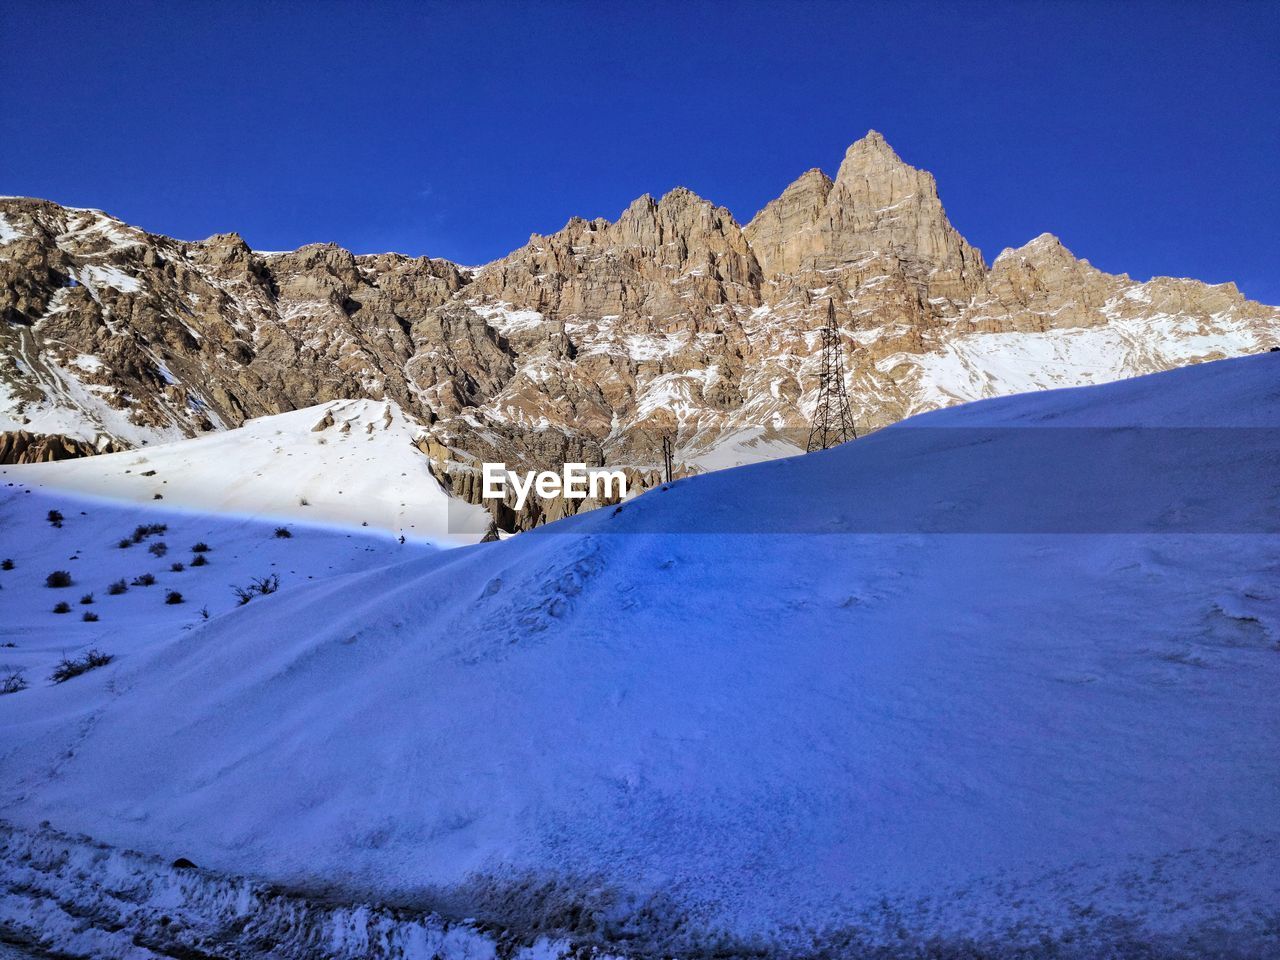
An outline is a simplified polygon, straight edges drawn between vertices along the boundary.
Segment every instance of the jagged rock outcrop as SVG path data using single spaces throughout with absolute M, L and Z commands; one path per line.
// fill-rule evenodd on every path
M 132 446 L 235 426 L 245 419 L 345 397 L 393 400 L 428 427 L 441 476 L 461 497 L 477 498 L 469 473 L 474 462 L 500 459 L 515 469 L 558 469 L 565 460 L 627 468 L 640 482 L 653 482 L 664 436 L 675 439 L 677 471 L 693 472 L 798 452 L 803 445 L 815 386 L 817 335 L 830 301 L 843 334 L 850 401 L 862 432 L 947 403 L 1021 390 L 1101 381 L 1280 345 L 1280 310 L 1247 300 L 1234 285 L 1165 278 L 1141 282 L 1097 270 L 1047 234 L 997 257 L 990 267 L 947 219 L 933 176 L 905 162 L 873 131 L 850 147 L 834 178 L 811 169 L 741 228 L 730 212 L 682 188 L 636 200 L 615 221 L 578 219 L 475 271 L 427 258 L 355 255 L 328 243 L 272 255 L 253 251 L 234 233 L 189 243 L 147 233 L 101 213 L 27 199 L 0 199 L 0 428 Z
M 717 207 L 683 188 L 676 188 L 658 200 L 646 194 L 631 204 L 616 221 L 572 219 L 564 229 L 549 237 L 533 236 L 525 247 L 482 269 L 473 286 L 475 295 L 514 304 L 555 317 L 619 317 L 629 322 L 661 321 L 687 314 L 692 323 L 707 315 L 710 308 L 720 304 L 754 306 L 759 303 L 760 268 L 737 222 L 725 208 Z
M 446 262 L 388 254 L 361 258 L 332 245 L 313 245 L 285 254 L 259 255 L 234 234 L 219 235 L 199 243 L 186 243 L 144 233 L 95 211 L 74 210 L 36 200 L 5 200 L 0 207 L 11 239 L 0 247 L 0 278 L 4 278 L 6 322 L 0 332 L 0 378 L 20 399 L 23 413 L 34 429 L 69 414 L 81 433 L 106 432 L 127 445 L 236 425 L 245 419 L 344 397 L 389 397 L 408 407 L 416 402 L 416 391 L 438 388 L 442 378 L 430 359 L 437 353 L 453 355 L 448 376 L 483 380 L 491 374 L 459 364 L 452 331 L 433 317 L 465 284 L 461 270 Z M 412 381 L 414 364 L 426 370 L 425 385 Z
M 765 206 L 744 230 L 767 276 L 774 280 L 837 273 L 846 286 L 857 286 L 865 277 L 897 275 L 928 287 L 930 297 L 957 298 L 972 294 L 981 285 L 985 272 L 981 256 L 950 224 L 942 207 L 933 175 L 904 164 L 879 133 L 872 131 L 849 148 L 834 181 L 818 170 L 810 170 L 786 189 L 780 198 Z
M 81 439 L 52 434 L 34 434 L 21 430 L 0 432 L 0 465 L 48 462 L 60 461 L 98 454 L 116 452 L 112 444 L 107 440 L 100 447 Z

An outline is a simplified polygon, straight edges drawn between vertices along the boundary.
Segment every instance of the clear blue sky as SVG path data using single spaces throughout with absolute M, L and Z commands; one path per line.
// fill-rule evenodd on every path
M 881 131 L 907 161 L 935 172 L 951 220 L 988 258 L 1047 229 L 1104 270 L 1236 280 L 1250 296 L 1280 304 L 1280 3 L 846 3 L 800 2 L 487 3 L 73 2 L 5 0 L 0 5 L 0 192 L 99 207 L 150 230 L 191 239 L 234 229 L 261 250 L 332 240 L 359 252 L 394 250 L 476 263 L 494 258 L 578 215 L 615 217 L 633 197 L 682 184 L 729 208 L 743 222 L 808 167 L 834 171 L 846 145 L 872 127 Z

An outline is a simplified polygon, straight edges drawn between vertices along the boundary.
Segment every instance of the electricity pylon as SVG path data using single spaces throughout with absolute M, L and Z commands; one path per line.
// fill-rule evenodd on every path
M 822 350 L 818 396 L 805 452 L 826 449 L 857 437 L 850 410 L 844 381 L 843 354 L 833 301 L 829 297 L 827 307 L 827 322 L 822 331 Z

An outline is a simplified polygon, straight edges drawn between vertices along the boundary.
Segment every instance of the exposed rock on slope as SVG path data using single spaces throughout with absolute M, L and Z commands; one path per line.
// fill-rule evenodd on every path
M 458 268 L 444 262 L 385 255 L 358 258 L 334 246 L 309 246 L 288 254 L 265 256 L 250 250 L 236 234 L 220 235 L 200 243 L 186 243 L 144 233 L 96 211 L 72 210 L 41 200 L 0 201 L 10 240 L 0 247 L 0 309 L 6 321 L 0 332 L 0 382 L 11 396 L 5 413 L 37 432 L 62 432 L 90 439 L 104 434 L 128 445 L 194 434 L 325 400 L 377 396 L 417 404 L 408 368 L 419 352 L 440 346 L 429 339 L 431 310 L 446 303 L 464 282 Z M 413 327 L 425 321 L 426 341 L 414 341 Z
M 84 440 L 53 434 L 34 434 L 21 430 L 0 433 L 0 464 L 17 464 L 62 461 L 112 451 L 109 441 L 103 449 L 98 449 Z
M 1159 277 L 1145 283 L 1101 272 L 1046 234 L 997 258 L 990 268 L 948 221 L 932 175 L 905 164 L 877 132 L 851 145 L 834 179 L 811 169 L 741 228 L 727 211 L 682 188 L 636 201 L 615 221 L 579 219 L 474 272 L 437 259 L 356 255 L 328 244 L 277 254 L 255 253 L 234 233 L 191 244 L 146 233 L 101 213 L 22 199 L 0 199 L 0 427 L 133 446 L 239 424 L 246 419 L 341 398 L 391 399 L 429 427 L 449 471 L 483 458 L 525 468 L 557 468 L 565 459 L 627 467 L 638 477 L 654 477 L 663 436 L 674 436 L 678 471 L 693 472 L 796 453 L 803 442 L 814 393 L 817 334 L 831 302 L 844 338 L 851 402 L 862 431 L 935 407 L 1002 393 L 1108 381 L 1203 360 L 1261 351 L 1280 342 L 1280 310 L 1249 301 L 1233 286 Z

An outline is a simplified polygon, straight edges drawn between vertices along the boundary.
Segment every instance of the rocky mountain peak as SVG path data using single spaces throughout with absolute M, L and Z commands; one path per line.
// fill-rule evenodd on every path
M 1064 246 L 1059 238 L 1046 231 L 1020 247 L 1014 248 L 1004 248 L 992 263 L 992 270 L 1009 270 L 1014 263 L 1029 263 L 1042 265 L 1054 263 L 1081 262 Z
M 646 192 L 631 202 L 618 218 L 618 223 L 643 219 L 652 218 L 657 208 L 657 201 L 652 194 Z
M 218 233 L 210 236 L 202 242 L 202 246 L 213 247 L 231 247 L 249 249 L 248 245 L 242 236 L 237 232 L 233 232 Z
M 809 171 L 760 212 L 744 230 L 767 276 L 777 280 L 790 277 L 788 285 L 805 284 L 801 274 L 837 271 L 843 274 L 842 283 L 851 287 L 877 276 L 898 276 L 904 283 L 927 284 L 930 298 L 967 296 L 980 286 L 986 269 L 980 254 L 951 225 L 940 202 L 933 175 L 904 163 L 880 133 L 873 130 L 849 147 L 834 182 L 819 171 Z
M 820 192 L 825 196 L 834 182 L 821 168 L 813 167 L 803 173 L 784 190 L 784 195 L 789 191 L 804 189 Z
M 197 255 L 214 264 L 227 265 L 245 263 L 255 256 L 254 252 L 239 233 L 231 232 L 213 235 L 191 246 Z
M 679 203 L 689 202 L 710 204 L 710 200 L 709 202 L 690 189 L 681 185 L 677 185 L 664 194 L 660 202 Z
M 849 146 L 840 167 L 836 178 L 837 182 L 850 177 L 861 176 L 873 171 L 877 171 L 896 166 L 907 166 L 885 139 L 878 131 L 870 130 L 866 135 Z
M 761 270 L 739 225 L 729 211 L 679 186 L 657 199 L 646 193 L 631 203 L 614 222 L 573 220 L 555 235 L 533 238 L 527 246 L 486 267 L 476 278 L 475 291 L 483 301 L 498 303 L 527 303 L 540 313 L 557 320 L 575 316 L 644 316 L 656 323 L 679 317 L 701 317 L 714 305 L 733 303 L 757 304 Z
M 617 232 L 629 235 L 638 228 L 643 235 L 642 242 L 663 242 L 675 236 L 691 239 L 695 234 L 721 234 L 738 233 L 741 229 L 729 211 L 712 203 L 685 187 L 677 186 L 658 199 L 646 193 L 632 203 L 619 218 L 616 225 Z M 652 232 L 660 223 L 661 227 L 656 235 Z

